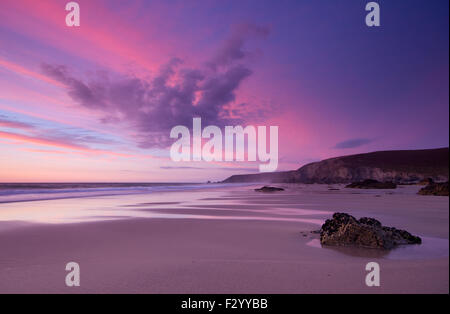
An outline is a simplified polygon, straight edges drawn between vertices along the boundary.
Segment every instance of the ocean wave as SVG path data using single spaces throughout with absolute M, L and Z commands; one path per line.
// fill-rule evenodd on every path
M 160 192 L 179 191 L 197 189 L 224 187 L 228 185 L 236 186 L 236 184 L 219 184 L 181 183 L 88 183 L 56 183 L 44 184 L 40 183 L 32 184 L 26 184 L 0 184 L 0 203 L 26 201 L 84 197 L 126 194 L 135 194 Z

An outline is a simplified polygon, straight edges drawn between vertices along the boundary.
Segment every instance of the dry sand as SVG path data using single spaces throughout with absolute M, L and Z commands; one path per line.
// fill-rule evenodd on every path
M 449 293 L 449 277 L 448 240 L 449 234 L 449 197 L 418 196 L 413 193 L 419 188 L 414 186 L 402 187 L 394 191 L 365 191 L 344 189 L 329 191 L 327 185 L 285 185 L 287 191 L 270 194 L 253 192 L 252 187 L 242 187 L 137 195 L 129 195 L 0 204 L 0 293 L 271 293 Z M 424 245 L 397 249 L 390 253 L 373 250 L 340 249 L 322 248 L 317 245 L 317 236 L 309 231 L 320 229 L 320 223 L 335 211 L 345 211 L 357 216 L 369 216 L 379 218 L 384 224 L 406 229 L 410 232 L 424 237 Z M 381 287 L 367 287 L 365 283 L 365 264 L 372 261 L 379 262 L 381 269 Z M 65 287 L 65 264 L 72 261 L 79 263 L 81 270 L 81 287 Z

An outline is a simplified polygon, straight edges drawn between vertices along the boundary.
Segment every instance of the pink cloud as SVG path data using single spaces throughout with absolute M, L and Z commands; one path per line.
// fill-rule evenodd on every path
M 67 13 L 64 9 L 65 3 L 61 2 L 43 0 L 38 2 L 29 0 L 19 1 L 4 0 L 0 11 L 1 23 L 5 24 L 15 30 L 34 38 L 38 38 L 49 45 L 67 52 L 75 56 L 80 56 L 95 63 L 99 63 L 118 71 L 128 71 L 126 65 L 134 64 L 140 68 L 155 70 L 161 61 L 165 59 L 170 50 L 163 41 L 156 42 L 149 40 L 151 29 L 146 28 L 144 33 L 136 25 L 132 25 L 122 19 L 103 6 L 100 2 L 88 1 L 79 1 L 82 8 L 84 18 L 80 27 L 76 28 L 70 28 L 65 25 L 65 17 Z M 111 21 L 120 21 L 120 27 L 111 27 Z
M 27 130 L 35 128 L 34 127 L 34 126 L 30 124 L 24 123 L 17 121 L 11 121 L 3 119 L 2 119 L 0 115 L 0 127 L 14 128 L 19 129 L 23 129 Z
M 18 74 L 28 76 L 38 80 L 60 87 L 65 86 L 61 83 L 53 79 L 39 73 L 34 72 L 22 66 L 12 62 L 2 59 L 0 59 L 0 66 L 4 67 L 5 68 Z

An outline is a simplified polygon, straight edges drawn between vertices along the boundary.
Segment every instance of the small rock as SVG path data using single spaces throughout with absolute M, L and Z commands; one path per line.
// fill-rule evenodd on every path
M 424 186 L 431 184 L 435 183 L 433 182 L 435 181 L 431 178 L 426 178 L 428 179 L 424 179 L 418 182 L 417 184 L 420 185 L 426 185 Z
M 429 184 L 425 187 L 419 190 L 418 194 L 421 195 L 426 195 L 445 196 L 449 196 L 449 182 L 444 182 L 446 183 L 433 183 Z
M 269 192 L 284 191 L 284 190 L 285 189 L 276 187 L 268 186 L 264 186 L 262 188 L 256 189 L 255 190 L 255 191 L 260 192 Z
M 396 189 L 397 187 L 396 183 L 390 182 L 380 182 L 376 180 L 368 179 L 366 179 L 366 180 L 358 182 L 354 182 L 346 186 L 346 188 L 350 188 L 369 189 Z

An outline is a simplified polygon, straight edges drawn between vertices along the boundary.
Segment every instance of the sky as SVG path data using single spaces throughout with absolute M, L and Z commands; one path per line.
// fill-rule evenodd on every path
M 192 128 L 192 119 L 200 116 L 203 125 L 278 126 L 279 170 L 297 169 L 304 164 L 332 157 L 381 150 L 449 147 L 449 4 L 447 0 L 423 1 L 379 1 L 381 26 L 369 28 L 365 23 L 367 0 L 336 1 L 332 0 L 308 1 L 240 0 L 160 1 L 79 0 L 80 27 L 67 27 L 66 22 L 65 0 L 1 0 L 0 5 L 0 182 L 198 182 L 222 180 L 233 174 L 258 172 L 259 162 L 173 162 L 169 154 L 170 145 L 176 140 L 169 138 L 170 130 L 178 124 Z

